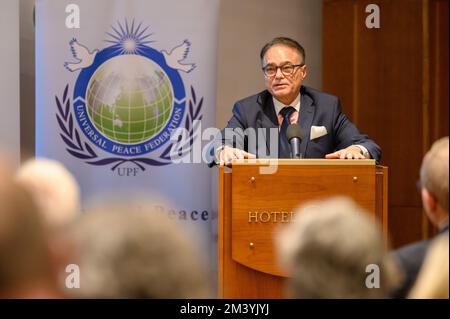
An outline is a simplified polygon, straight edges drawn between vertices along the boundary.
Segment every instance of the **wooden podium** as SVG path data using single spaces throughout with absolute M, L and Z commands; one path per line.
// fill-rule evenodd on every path
M 366 209 L 382 224 L 384 235 L 387 240 L 387 223 L 388 219 L 387 204 L 387 187 L 388 183 L 387 167 L 376 165 L 374 160 L 362 160 L 354 161 L 346 160 L 304 159 L 300 160 L 283 159 L 279 160 L 242 160 L 233 162 L 232 169 L 219 167 L 218 271 L 218 281 L 219 297 L 226 298 L 283 298 L 285 275 L 278 266 L 273 245 L 273 236 L 280 224 L 288 223 L 293 216 L 294 209 L 306 201 L 336 195 L 344 195 L 353 198 L 358 204 Z

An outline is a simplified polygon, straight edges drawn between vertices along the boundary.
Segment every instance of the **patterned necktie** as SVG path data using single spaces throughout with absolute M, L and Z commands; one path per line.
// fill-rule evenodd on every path
M 287 127 L 291 124 L 290 122 L 290 118 L 292 114 L 296 111 L 294 107 L 290 106 L 288 106 L 281 109 L 280 114 L 282 115 L 283 119 L 280 130 L 279 135 L 279 158 L 291 158 L 291 151 L 290 147 L 289 142 L 286 135 L 287 129 Z

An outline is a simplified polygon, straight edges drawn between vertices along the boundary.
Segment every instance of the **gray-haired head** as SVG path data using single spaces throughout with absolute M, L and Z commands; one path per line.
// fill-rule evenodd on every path
M 175 223 L 166 215 L 155 211 L 154 207 L 146 203 L 111 203 L 106 206 L 88 209 L 74 225 L 73 234 L 75 242 L 78 247 L 80 264 L 80 288 L 75 291 L 80 297 L 97 298 L 205 298 L 210 297 L 210 291 L 207 285 L 205 266 L 201 264 L 191 239 L 180 225 Z
M 369 216 L 367 212 L 349 199 L 340 197 L 319 201 L 314 201 L 306 204 L 298 209 L 294 221 L 281 231 L 277 239 L 280 261 L 290 275 L 289 288 L 289 294 L 295 298 L 384 298 L 397 283 L 396 278 L 396 267 L 387 251 L 381 230 Z M 380 288 L 368 288 L 366 281 L 371 267 L 378 267 L 380 275 Z

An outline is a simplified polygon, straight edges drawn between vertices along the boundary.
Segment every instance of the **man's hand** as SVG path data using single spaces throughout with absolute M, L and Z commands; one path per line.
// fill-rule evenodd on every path
M 362 150 L 357 146 L 352 145 L 344 149 L 326 155 L 325 158 L 328 159 L 365 159 L 364 155 L 362 154 Z
M 223 166 L 224 165 L 228 167 L 231 167 L 231 163 L 233 159 L 255 159 L 256 155 L 252 154 L 236 148 L 232 148 L 227 146 L 224 146 L 219 155 L 219 165 Z

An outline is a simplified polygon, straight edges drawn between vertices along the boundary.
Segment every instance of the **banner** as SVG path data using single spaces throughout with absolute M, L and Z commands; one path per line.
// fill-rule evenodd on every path
M 76 177 L 81 187 L 82 199 L 85 203 L 113 193 L 116 200 L 126 200 L 134 194 L 144 192 L 146 199 L 165 199 L 168 205 L 157 208 L 184 223 L 195 235 L 195 244 L 211 259 L 213 236 L 211 232 L 212 207 L 211 172 L 203 159 L 210 140 L 202 140 L 202 128 L 214 127 L 215 118 L 215 92 L 217 35 L 219 0 L 131 0 L 79 0 L 75 1 L 37 0 L 36 8 L 36 156 L 56 159 L 64 164 Z M 178 138 L 173 138 L 175 131 L 184 133 Z
M 20 92 L 19 88 L 20 76 L 19 57 L 20 59 L 19 44 L 20 35 L 19 32 L 19 3 L 15 0 L 5 0 L 0 2 L 0 35 L 3 42 L 0 52 L 0 97 L 2 102 L 0 108 L 0 151 L 4 152 L 8 152 L 8 156 L 14 165 L 19 166 L 20 162 Z

